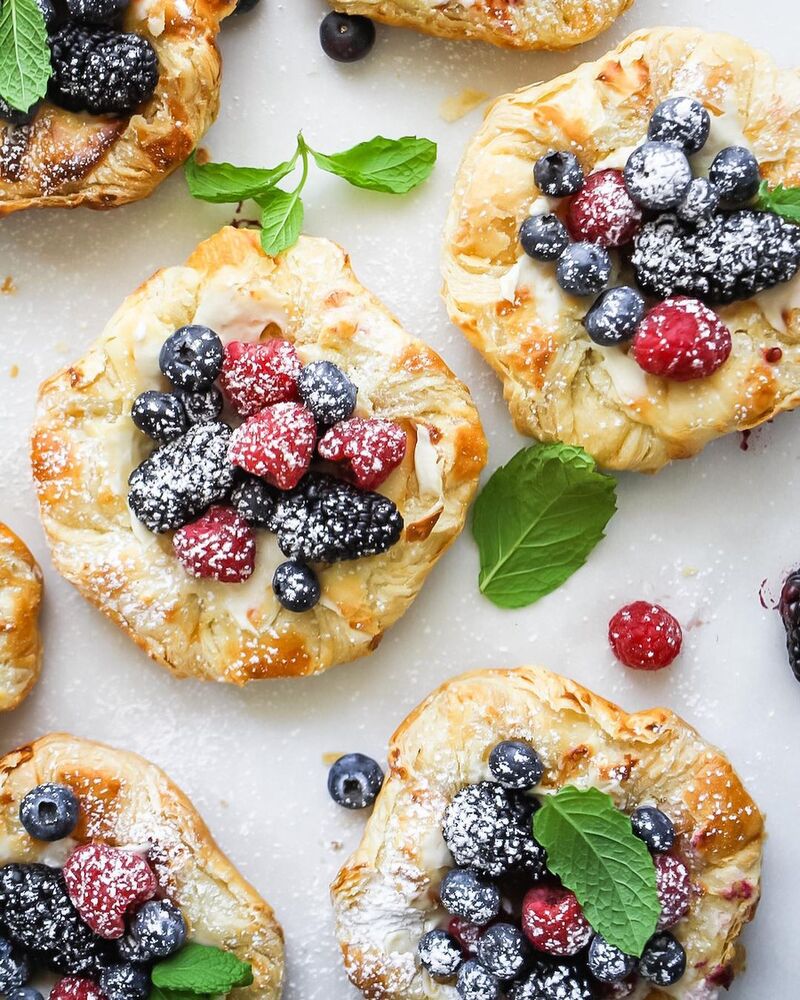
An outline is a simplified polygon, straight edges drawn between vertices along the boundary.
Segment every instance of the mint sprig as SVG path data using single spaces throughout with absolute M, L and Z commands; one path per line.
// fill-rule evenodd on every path
M 655 866 L 645 844 L 633 834 L 629 817 L 615 807 L 610 796 L 594 788 L 583 790 L 569 786 L 552 796 L 544 797 L 543 804 L 534 817 L 533 829 L 535 838 L 547 851 L 548 867 L 577 897 L 589 922 L 605 939 L 628 955 L 640 957 L 649 938 L 655 933 L 661 910 L 656 885 Z
M 800 223 L 800 187 L 785 188 L 781 183 L 771 190 L 767 181 L 762 181 L 759 190 L 757 200 L 757 208 L 775 213 L 791 221 Z
M 579 447 L 555 443 L 535 445 L 519 452 L 491 476 L 475 503 L 471 531 L 478 545 L 480 560 L 479 586 L 482 593 L 500 608 L 518 608 L 532 603 L 554 590 L 584 564 L 590 552 L 604 535 L 604 530 L 616 508 L 614 479 L 597 471 L 593 459 Z
M 261 208 L 262 245 L 266 253 L 276 255 L 296 243 L 302 228 L 304 212 L 301 194 L 307 179 L 311 159 L 324 170 L 340 177 L 359 188 L 386 193 L 405 194 L 423 182 L 430 174 L 435 164 L 437 151 L 436 144 L 427 139 L 410 136 L 394 140 L 379 136 L 339 153 L 326 154 L 311 148 L 300 133 L 293 157 L 272 168 L 241 167 L 230 163 L 199 163 L 194 153 L 184 167 L 187 184 L 193 197 L 212 203 L 236 203 L 249 199 L 255 200 Z M 302 174 L 296 187 L 291 192 L 277 186 L 279 182 L 293 173 L 299 166 Z
M 47 34 L 43 13 L 34 0 L 3 0 L 0 4 L 0 97 L 15 110 L 26 112 L 45 95 L 52 71 Z
M 187 1000 L 186 993 L 195 1000 L 199 996 L 226 994 L 233 988 L 250 985 L 253 981 L 252 969 L 249 963 L 241 961 L 234 953 L 189 941 L 175 954 L 155 965 L 152 971 L 153 990 L 150 1000 Z

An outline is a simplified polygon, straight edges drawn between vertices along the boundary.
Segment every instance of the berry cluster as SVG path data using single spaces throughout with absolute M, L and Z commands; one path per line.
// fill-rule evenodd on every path
M 175 555 L 190 575 L 226 583 L 241 583 L 254 573 L 256 554 L 255 528 L 272 531 L 286 559 L 275 571 L 272 588 L 281 605 L 294 613 L 308 610 L 318 603 L 322 589 L 311 563 L 330 563 L 383 553 L 400 539 L 404 520 L 392 501 L 374 491 L 406 456 L 406 436 L 401 427 L 391 421 L 354 416 L 358 389 L 343 370 L 328 360 L 303 365 L 293 344 L 278 338 L 258 343 L 230 342 L 226 347 L 212 329 L 194 324 L 175 331 L 163 345 L 159 360 L 161 371 L 172 382 L 172 392 L 149 390 L 136 397 L 130 413 L 134 424 L 159 445 L 130 475 L 128 501 L 133 513 L 152 532 L 172 531 Z M 311 468 L 314 461 L 337 464 L 350 481 Z M 234 429 L 221 419 L 226 400 L 240 424 Z
M 418 959 L 423 969 L 436 981 L 454 981 L 459 1000 L 591 1000 L 606 996 L 623 997 L 633 995 L 640 980 L 660 988 L 678 983 L 686 969 L 686 954 L 671 929 L 690 912 L 691 879 L 685 863 L 673 852 L 676 832 L 668 816 L 653 806 L 640 806 L 630 816 L 631 828 L 652 853 L 662 913 L 658 928 L 639 959 L 623 953 L 594 931 L 574 893 L 562 886 L 548 870 L 546 853 L 532 835 L 532 818 L 540 804 L 532 793 L 545 773 L 541 758 L 528 743 L 517 740 L 500 742 L 488 757 L 492 779 L 463 787 L 452 799 L 444 814 L 442 834 L 457 866 L 446 873 L 439 886 L 439 901 L 448 915 L 446 925 L 428 931 L 419 942 Z
M 10 1000 L 42 1000 L 41 994 L 28 984 L 39 969 L 52 969 L 62 974 L 49 995 L 55 1000 L 147 1000 L 151 992 L 152 963 L 176 953 L 186 942 L 187 926 L 179 909 L 169 899 L 157 898 L 158 884 L 148 861 L 139 854 L 102 844 L 86 843 L 73 849 L 62 869 L 34 863 L 12 863 L 0 867 L 0 993 Z M 80 802 L 67 785 L 47 783 L 32 789 L 21 802 L 19 813 L 21 825 L 32 839 L 51 842 L 72 836 L 80 818 Z
M 710 134 L 711 118 L 701 103 L 688 97 L 673 97 L 659 104 L 649 122 L 647 140 L 631 153 L 623 171 L 604 168 L 586 177 L 575 154 L 556 150 L 540 158 L 534 166 L 534 181 L 543 195 L 564 200 L 563 209 L 525 218 L 518 233 L 523 251 L 538 261 L 555 263 L 557 283 L 572 296 L 597 296 L 585 315 L 584 325 L 592 341 L 606 348 L 632 341 L 631 356 L 648 373 L 679 381 L 711 376 L 727 359 L 733 346 L 730 332 L 708 305 L 744 299 L 792 278 L 800 267 L 800 228 L 770 213 L 746 207 L 759 189 L 759 164 L 748 149 L 732 146 L 721 150 L 713 160 L 708 177 L 694 177 L 689 157 L 703 148 Z M 633 268 L 635 284 L 607 287 L 615 270 L 611 252 L 620 249 Z M 646 296 L 657 300 L 648 311 Z

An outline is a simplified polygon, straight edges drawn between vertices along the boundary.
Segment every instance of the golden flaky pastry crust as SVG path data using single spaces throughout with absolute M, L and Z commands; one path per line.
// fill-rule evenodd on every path
M 676 823 L 678 849 L 687 860 L 697 892 L 689 916 L 673 931 L 688 951 L 688 972 L 675 987 L 636 993 L 636 1000 L 713 1000 L 718 990 L 706 977 L 724 977 L 741 966 L 743 956 L 736 942 L 743 925 L 753 917 L 759 896 L 760 863 L 764 835 L 762 817 L 726 758 L 671 712 L 658 708 L 631 715 L 576 683 L 541 668 L 485 671 L 463 675 L 443 685 L 409 716 L 393 736 L 388 755 L 389 773 L 359 847 L 331 886 L 338 934 L 350 980 L 371 1000 L 421 1000 L 425 998 L 455 998 L 454 986 L 437 984 L 421 972 L 414 958 L 420 935 L 443 922 L 436 895 L 440 879 L 453 863 L 441 835 L 442 815 L 455 793 L 465 785 L 490 778 L 487 756 L 502 739 L 521 739 L 535 746 L 546 766 L 540 789 L 546 793 L 568 784 L 597 787 L 611 795 L 619 808 L 629 811 L 643 803 L 658 803 Z
M 619 348 L 601 349 L 592 344 L 581 323 L 588 303 L 564 294 L 554 281 L 553 267 L 524 260 L 514 272 L 520 254 L 517 232 L 537 194 L 531 174 L 535 160 L 550 149 L 572 149 L 588 173 L 599 163 L 622 168 L 629 152 L 646 136 L 648 119 L 657 103 L 671 94 L 693 95 L 702 101 L 712 114 L 712 135 L 705 149 L 694 159 L 696 173 L 704 172 L 715 152 L 727 145 L 746 145 L 754 151 L 770 184 L 800 185 L 800 74 L 778 69 L 768 57 L 731 37 L 684 28 L 638 31 L 605 57 L 546 84 L 530 87 L 497 100 L 467 152 L 458 176 L 446 232 L 444 262 L 445 296 L 451 317 L 501 377 L 517 429 L 545 441 L 559 440 L 581 445 L 606 467 L 655 471 L 672 459 L 690 457 L 719 435 L 753 427 L 800 403 L 800 278 L 749 301 L 718 309 L 733 334 L 733 355 L 712 377 L 681 383 L 647 375 Z M 783 350 L 781 363 L 768 363 L 763 351 L 777 345 Z
M 178 675 L 244 683 L 252 679 L 314 673 L 370 652 L 413 600 L 434 563 L 461 530 L 485 460 L 486 442 L 468 391 L 429 347 L 407 334 L 381 303 L 357 282 L 343 249 L 326 240 L 305 237 L 279 258 L 265 257 L 256 232 L 226 228 L 197 248 L 185 266 L 160 271 L 125 301 L 87 356 L 42 385 L 32 444 L 32 461 L 44 525 L 57 568 L 158 661 Z M 320 568 L 322 600 L 313 610 L 297 615 L 279 607 L 270 582 L 281 557 L 274 535 L 258 531 L 256 570 L 245 584 L 221 584 L 188 576 L 173 555 L 170 537 L 150 535 L 132 516 L 126 504 L 128 474 L 148 453 L 151 445 L 130 420 L 131 403 L 140 392 L 166 384 L 157 369 L 159 347 L 174 330 L 190 321 L 209 325 L 226 341 L 283 336 L 294 343 L 304 363 L 325 358 L 342 366 L 359 388 L 357 414 L 397 420 L 407 433 L 407 457 L 379 489 L 396 502 L 406 524 L 401 540 L 385 554 Z
M 43 588 L 41 571 L 35 559 L 20 538 L 4 524 L 0 523 L 0 712 L 16 708 L 35 685 L 40 673 L 42 653 L 42 643 L 38 625 L 38 620 Z
M 366 0 L 328 0 L 335 9 L 353 14 L 362 14 L 389 24 L 415 28 L 429 34 L 452 39 L 477 39 L 507 48 L 557 50 L 572 47 L 592 38 L 607 29 L 635 0 L 459 0 Z
M 33 862 L 61 865 L 76 845 L 88 841 L 145 851 L 158 880 L 160 891 L 179 907 L 187 923 L 190 939 L 230 951 L 253 966 L 253 985 L 228 994 L 238 1000 L 276 1000 L 280 996 L 284 965 L 283 935 L 271 908 L 243 878 L 216 845 L 207 827 L 185 795 L 157 767 L 137 755 L 64 734 L 51 734 L 9 753 L 0 760 L 0 863 Z M 43 782 L 64 783 L 74 790 L 81 802 L 81 817 L 73 837 L 51 844 L 31 839 L 22 827 L 17 814 L 22 797 Z
M 148 196 L 167 175 L 185 160 L 217 116 L 222 61 L 214 40 L 222 20 L 235 9 L 235 0 L 132 0 L 123 17 L 123 30 L 140 34 L 151 42 L 159 59 L 160 78 L 154 96 L 132 115 L 118 118 L 72 113 L 46 101 L 30 126 L 14 127 L 0 121 L 0 217 L 28 207 L 74 207 L 82 205 L 97 209 L 110 208 Z

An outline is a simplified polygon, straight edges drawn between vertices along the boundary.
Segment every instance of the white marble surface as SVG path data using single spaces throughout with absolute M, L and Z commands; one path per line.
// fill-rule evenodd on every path
M 798 775 L 796 757 L 800 691 L 787 666 L 779 617 L 758 602 L 762 580 L 773 593 L 786 570 L 800 561 L 797 498 L 800 482 L 799 415 L 788 415 L 754 433 L 745 452 L 736 436 L 717 442 L 697 460 L 673 466 L 656 477 L 620 476 L 618 513 L 589 563 L 560 590 L 528 609 L 503 613 L 481 598 L 477 589 L 477 553 L 469 535 L 463 536 L 433 574 L 417 604 L 372 657 L 315 679 L 274 682 L 243 690 L 175 681 L 152 663 L 52 571 L 36 514 L 25 452 L 37 383 L 83 352 L 123 297 L 158 266 L 179 262 L 196 242 L 231 217 L 227 207 L 192 203 L 178 174 L 146 202 L 106 214 L 54 212 L 18 215 L 0 223 L 0 280 L 11 274 L 17 292 L 0 298 L 0 516 L 29 541 L 47 575 L 46 660 L 42 683 L 24 707 L 0 721 L 0 751 L 56 728 L 138 750 L 166 768 L 199 806 L 224 849 L 278 910 L 288 939 L 287 1000 L 353 1000 L 332 936 L 326 886 L 359 835 L 364 817 L 339 810 L 326 798 L 323 754 L 358 749 L 381 758 L 393 726 L 436 684 L 465 668 L 538 662 L 567 673 L 630 708 L 667 703 L 727 750 L 769 818 L 764 899 L 756 923 L 747 933 L 749 972 L 731 991 L 732 1000 L 790 999 L 797 981 L 796 959 Z M 316 38 L 323 0 L 263 0 L 255 14 L 227 26 L 222 41 L 226 63 L 221 116 L 206 142 L 215 158 L 266 166 L 285 158 L 300 127 L 317 148 L 334 151 L 378 133 L 427 135 L 440 141 L 440 164 L 427 186 L 405 200 L 360 192 L 327 175 L 314 175 L 306 191 L 307 232 L 329 236 L 348 246 L 361 279 L 385 299 L 412 331 L 428 339 L 473 390 L 490 439 L 490 468 L 503 462 L 524 443 L 513 431 L 493 376 L 448 322 L 438 295 L 440 233 L 455 167 L 481 112 L 449 125 L 439 116 L 440 103 L 470 85 L 494 96 L 596 57 L 635 27 L 672 22 L 735 31 L 788 65 L 797 60 L 792 0 L 641 1 L 608 34 L 577 51 L 561 55 L 513 54 L 478 45 L 450 44 L 383 27 L 371 58 L 350 68 L 336 65 L 322 55 Z M 685 652 L 672 669 L 652 678 L 628 672 L 614 661 L 604 638 L 608 617 L 622 602 L 644 596 L 662 601 L 687 625 Z

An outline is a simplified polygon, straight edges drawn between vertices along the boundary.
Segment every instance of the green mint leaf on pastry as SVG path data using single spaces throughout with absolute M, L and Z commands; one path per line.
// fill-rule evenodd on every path
M 0 97 L 15 110 L 26 112 L 45 95 L 51 74 L 50 52 L 43 14 L 34 0 L 5 0 L 0 6 Z
M 226 162 L 216 162 L 198 163 L 196 150 L 185 164 L 185 174 L 189 190 L 193 197 L 210 203 L 233 203 L 262 196 L 283 178 L 291 172 L 297 159 L 286 161 L 270 169 L 237 166 Z
M 771 190 L 766 181 L 762 181 L 758 195 L 757 208 L 775 213 L 791 221 L 800 222 L 800 187 L 785 188 L 780 184 Z
M 261 243 L 265 253 L 274 256 L 293 245 L 299 237 L 304 217 L 304 207 L 299 195 L 299 189 L 293 192 L 286 192 L 276 187 L 257 200 L 261 208 Z
M 616 508 L 615 480 L 609 476 L 599 473 L 592 458 L 580 448 L 556 443 L 537 445 L 522 450 L 491 476 L 476 501 L 472 521 L 472 533 L 478 545 L 480 560 L 479 588 L 483 594 L 499 607 L 516 608 L 529 605 L 557 588 L 584 564 L 591 551 L 604 535 L 604 530 Z
M 235 954 L 213 947 L 189 942 L 175 954 L 155 965 L 152 971 L 152 982 L 154 987 L 167 993 L 166 1000 L 176 1000 L 168 994 L 181 993 L 196 994 L 227 994 L 232 988 L 250 985 L 253 981 L 251 964 L 239 960 Z
M 437 153 L 437 145 L 428 139 L 409 136 L 394 140 L 378 136 L 339 153 L 329 154 L 311 151 L 318 167 L 344 179 L 354 186 L 379 192 L 401 194 L 411 191 L 429 176 L 435 165 Z
M 594 788 L 582 790 L 568 785 L 553 796 L 546 796 L 534 819 L 534 837 L 547 850 L 548 867 L 577 898 L 591 926 L 610 943 L 627 954 L 639 957 L 656 929 L 661 911 L 657 890 L 655 866 L 644 842 L 634 835 L 629 817 L 616 808 L 610 796 Z

